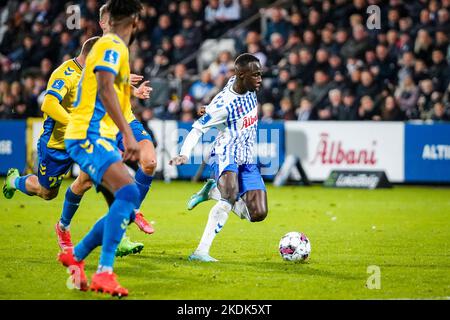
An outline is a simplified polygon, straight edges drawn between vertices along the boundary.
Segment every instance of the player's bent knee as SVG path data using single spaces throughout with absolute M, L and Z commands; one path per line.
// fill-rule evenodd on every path
M 73 187 L 72 185 L 72 190 L 74 190 L 79 191 L 76 193 L 80 193 L 83 194 L 91 188 L 92 188 L 93 184 L 91 180 L 87 180 L 79 181 L 76 180 L 74 183 Z
M 268 213 L 266 209 L 262 208 L 256 208 L 250 212 L 251 222 L 260 222 L 264 220 L 267 216 Z
M 141 168 L 143 172 L 147 175 L 153 175 L 155 170 L 157 166 L 157 162 L 156 159 L 146 159 L 142 161 L 141 162 Z
M 251 219 L 252 219 L 251 222 L 259 222 L 265 220 L 267 216 L 267 212 L 257 212 L 257 213 L 250 215 Z
M 94 183 L 90 180 L 85 181 L 83 182 L 81 187 L 84 192 L 85 192 L 92 188 L 93 184 Z
M 60 188 L 48 189 L 42 188 L 40 194 L 41 198 L 45 200 L 51 200 L 57 197 L 59 189 Z

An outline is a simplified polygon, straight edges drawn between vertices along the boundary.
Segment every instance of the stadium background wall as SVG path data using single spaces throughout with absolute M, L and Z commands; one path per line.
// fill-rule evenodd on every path
M 299 122 L 295 121 L 275 122 L 269 123 L 261 123 L 259 127 L 257 152 L 265 179 L 271 180 L 286 156 L 292 154 L 300 157 L 306 172 L 312 181 L 324 181 L 332 170 L 380 170 L 385 171 L 390 181 L 398 183 L 450 183 L 450 124 L 431 123 L 365 122 L 337 122 L 329 121 Z M 188 179 L 194 176 L 217 133 L 213 130 L 207 132 L 195 149 L 190 164 L 178 169 L 167 164 L 169 158 L 179 152 L 183 140 L 189 131 L 192 124 L 174 121 L 153 120 L 148 123 L 154 132 L 158 142 L 158 172 L 165 171 L 165 175 L 171 179 Z M 0 121 L 0 174 L 4 175 L 10 166 L 18 167 L 22 172 L 36 172 L 36 146 L 42 126 L 42 118 L 14 121 Z M 202 179 L 210 176 L 209 168 L 202 173 Z

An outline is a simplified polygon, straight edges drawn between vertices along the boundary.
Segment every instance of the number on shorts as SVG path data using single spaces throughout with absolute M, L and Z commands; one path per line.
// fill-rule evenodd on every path
M 107 141 L 103 139 L 99 139 L 98 138 L 97 143 L 100 145 L 106 150 L 109 152 L 114 150 L 113 146 Z

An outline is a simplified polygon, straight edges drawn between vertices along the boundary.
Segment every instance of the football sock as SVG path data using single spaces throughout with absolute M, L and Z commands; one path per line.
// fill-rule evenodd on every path
M 76 260 L 80 261 L 85 259 L 89 254 L 94 249 L 102 244 L 103 235 L 104 231 L 104 225 L 106 218 L 106 214 L 96 222 L 93 227 L 89 232 L 75 247 L 73 252 Z
M 103 266 L 99 265 L 96 273 L 100 273 L 105 272 L 112 273 L 113 269 L 112 267 Z
M 17 178 L 13 181 L 11 181 L 13 185 L 14 185 L 16 189 L 27 195 L 31 196 L 34 194 L 29 193 L 26 188 L 26 181 L 31 175 L 30 173 L 29 175 L 23 176 Z
M 244 200 L 240 197 L 239 198 L 235 203 L 232 209 L 233 212 L 241 219 L 246 219 L 249 221 L 251 221 L 247 206 Z M 214 188 L 210 190 L 208 195 L 209 199 L 212 199 L 218 201 L 221 199 L 221 194 L 218 188 L 214 186 Z
M 79 206 L 79 204 L 82 198 L 83 197 L 72 192 L 71 188 L 69 185 L 65 194 L 65 198 L 63 206 L 63 208 L 60 220 L 60 224 L 63 228 L 61 229 L 66 230 L 69 226 L 73 217 L 77 210 Z
M 139 168 L 136 173 L 135 178 L 136 184 L 139 190 L 139 204 L 138 208 L 139 208 L 146 196 L 151 186 L 153 180 L 153 176 L 148 175 L 143 172 L 141 168 Z
M 209 199 L 212 199 L 218 201 L 221 199 L 221 194 L 219 190 L 216 185 L 216 187 L 212 188 L 209 192 L 208 195 Z
M 244 200 L 240 197 L 239 198 L 235 203 L 232 210 L 238 217 L 242 219 L 246 219 L 251 222 L 251 218 L 246 204 Z
M 100 259 L 100 265 L 103 267 L 112 267 L 114 263 L 116 249 L 123 236 L 131 218 L 132 214 L 139 204 L 139 190 L 135 183 L 124 186 L 114 193 L 115 199 L 105 219 L 101 254 Z
M 215 237 L 221 230 L 225 224 L 228 218 L 229 213 L 232 207 L 228 201 L 224 200 L 219 200 L 216 204 L 211 210 L 208 219 L 205 229 L 199 244 L 197 248 L 196 252 L 206 254 L 208 254 L 212 243 Z

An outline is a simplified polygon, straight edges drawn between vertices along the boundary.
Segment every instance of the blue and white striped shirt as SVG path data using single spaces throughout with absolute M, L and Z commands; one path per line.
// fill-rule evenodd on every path
M 258 107 L 256 93 L 249 91 L 242 95 L 235 92 L 232 87 L 236 79 L 234 75 L 224 87 L 222 91 L 217 94 L 206 108 L 206 113 L 192 125 L 193 127 L 199 129 L 204 133 L 213 127 L 218 129 L 219 133 L 214 142 L 210 155 L 216 157 L 220 172 L 229 164 L 234 163 L 238 165 L 256 163 L 253 150 L 255 146 L 258 120 Z

